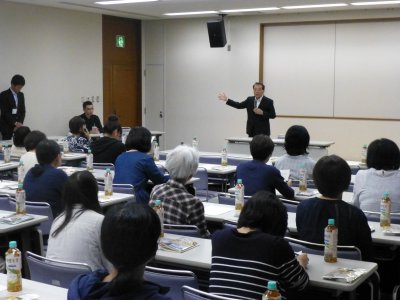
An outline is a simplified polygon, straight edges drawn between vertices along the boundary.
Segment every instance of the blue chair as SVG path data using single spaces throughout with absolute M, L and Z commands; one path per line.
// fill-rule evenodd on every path
M 110 163 L 93 163 L 93 169 L 104 170 L 104 171 L 108 168 L 113 171 L 115 169 L 114 164 Z M 82 161 L 81 163 L 81 167 L 86 168 L 87 166 L 86 161 Z
M 180 235 L 199 238 L 202 236 L 198 227 L 194 225 L 184 225 L 168 224 L 164 224 L 164 232 L 166 233 Z
M 82 263 L 68 262 L 50 259 L 38 255 L 28 251 L 26 253 L 26 257 L 30 273 L 30 278 L 31 280 L 53 285 L 65 288 L 68 288 L 73 279 L 79 275 L 86 274 L 92 272 L 92 271 L 89 265 Z
M 367 211 L 363 211 L 366 216 L 368 221 L 379 222 L 380 222 L 380 212 Z M 394 224 L 400 224 L 400 213 L 398 212 L 394 212 L 396 213 L 391 213 L 391 223 Z
M 200 179 L 192 184 L 195 187 L 196 191 L 196 197 L 200 199 L 202 201 L 208 201 L 208 199 L 212 198 L 217 197 L 218 192 L 212 192 L 208 190 L 208 174 L 206 169 L 204 168 L 198 168 L 196 174 L 193 176 Z
M 398 296 L 399 294 L 400 285 L 396 285 L 393 290 L 392 296 L 392 300 L 396 300 L 400 299 Z
M 165 295 L 172 299 L 177 300 L 184 299 L 181 291 L 181 286 L 189 286 L 193 288 L 198 288 L 198 281 L 196 276 L 193 272 L 184 270 L 178 270 L 164 269 L 146 266 L 144 275 L 144 279 L 148 281 L 156 283 L 164 287 L 169 287 L 169 292 Z
M 229 221 L 225 220 L 223 223 L 223 229 L 235 229 L 237 228 L 237 224 L 234 222 Z
M 117 193 L 130 194 L 134 195 L 135 194 L 133 185 L 129 184 L 113 184 L 113 192 Z M 105 186 L 103 182 L 98 182 L 98 187 L 99 191 L 104 191 L 104 188 Z
M 185 286 L 182 287 L 183 299 L 186 300 L 238 300 L 234 298 L 230 298 L 222 296 L 212 294 L 195 289 L 191 287 Z
M 4 210 L 12 212 L 15 212 L 15 206 L 14 206 L 9 202 L 13 200 L 12 199 L 9 195 L 5 194 L 1 194 L 0 197 L 0 210 Z
M 299 203 L 300 202 L 296 201 L 285 199 L 281 199 L 282 203 L 284 204 L 287 209 L 287 212 L 291 212 L 296 213 L 297 209 L 297 207 Z
M 200 154 L 199 162 L 201 163 L 210 164 L 214 164 L 219 165 L 221 162 L 221 157 L 217 156 L 201 156 Z M 228 161 L 229 163 L 229 160 Z

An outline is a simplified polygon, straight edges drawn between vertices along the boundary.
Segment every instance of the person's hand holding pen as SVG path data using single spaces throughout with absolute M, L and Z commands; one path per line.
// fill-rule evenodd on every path
M 295 253 L 296 255 L 297 260 L 301 266 L 305 269 L 307 269 L 307 266 L 309 262 L 309 259 L 306 253 L 304 253 L 301 251 Z

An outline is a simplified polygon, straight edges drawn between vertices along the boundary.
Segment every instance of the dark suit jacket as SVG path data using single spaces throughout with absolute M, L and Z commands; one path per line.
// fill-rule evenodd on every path
M 4 139 L 11 139 L 16 122 L 23 123 L 25 118 L 25 105 L 24 94 L 21 92 L 17 94 L 18 100 L 18 105 L 17 114 L 12 114 L 12 110 L 16 108 L 15 100 L 11 91 L 11 88 L 7 90 L 0 93 L 0 106 L 1 114 L 0 119 L 1 131 Z
M 264 96 L 261 101 L 258 108 L 259 108 L 263 111 L 263 115 L 258 115 L 253 112 L 255 105 L 255 96 L 251 96 L 242 102 L 237 102 L 230 99 L 226 102 L 226 104 L 233 107 L 238 109 L 242 109 L 246 108 L 248 117 L 246 127 L 246 133 L 251 137 L 260 134 L 270 135 L 270 128 L 269 119 L 274 119 L 276 116 L 274 107 L 273 100 Z

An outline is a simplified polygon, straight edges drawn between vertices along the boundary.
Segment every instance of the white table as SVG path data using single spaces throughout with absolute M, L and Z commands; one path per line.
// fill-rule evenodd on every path
M 15 161 L 10 161 L 12 162 L 5 163 L 4 160 L 0 160 L 0 172 L 2 171 L 6 171 L 16 169 L 18 168 L 19 162 Z
M 228 141 L 227 147 L 228 153 L 237 153 L 250 155 L 250 149 L 249 145 L 252 139 L 248 137 L 229 137 L 225 139 Z M 335 143 L 331 141 L 315 141 L 311 140 L 309 144 L 308 151 L 311 158 L 317 160 L 323 156 L 328 155 L 328 147 Z M 275 145 L 274 150 L 272 156 L 281 156 L 287 153 L 284 147 L 284 139 L 272 139 Z
M 132 194 L 117 193 L 113 193 L 113 195 L 109 196 L 105 196 L 104 192 L 103 191 L 99 191 L 98 198 L 100 205 L 102 208 L 106 207 L 120 203 L 129 201 L 134 199 L 134 195 Z
M 24 222 L 18 224 L 12 225 L 8 224 L 0 223 L 0 234 L 5 234 L 9 233 L 23 229 L 35 226 L 49 219 L 48 218 L 47 216 L 38 215 L 30 214 L 29 215 L 35 217 L 31 220 L 28 220 Z M 8 211 L 0 210 L 0 217 L 10 216 L 13 212 Z
M 352 292 L 364 281 L 377 270 L 377 264 L 375 263 L 360 261 L 344 259 L 339 258 L 337 263 L 327 263 L 323 261 L 323 256 L 308 254 L 309 260 L 309 265 L 307 271 L 310 281 L 311 286 L 320 288 L 337 290 L 347 292 Z M 211 253 L 212 249 L 211 244 L 211 240 L 198 238 L 194 238 L 190 237 L 190 239 L 197 241 L 200 246 L 183 253 L 178 253 L 160 250 L 157 251 L 156 258 L 157 261 L 167 263 L 194 267 L 209 270 L 211 267 Z M 322 279 L 322 276 L 340 267 L 361 268 L 366 269 L 367 273 L 361 276 L 359 279 L 352 283 L 343 283 L 332 281 Z M 182 236 L 167 234 L 165 236 L 169 238 L 178 238 Z
M 67 153 L 63 153 L 62 158 L 63 161 L 69 161 L 82 160 L 86 159 L 87 154 L 85 153 L 79 153 L 69 152 Z
M 77 167 L 63 166 L 58 168 L 61 169 L 66 172 L 67 175 L 69 176 L 76 172 L 81 171 L 87 171 L 87 169 L 82 167 Z M 94 170 L 90 171 L 96 179 L 96 180 L 100 181 L 104 181 L 105 177 L 105 169 L 92 169 Z M 114 170 L 111 170 L 111 173 L 114 179 L 115 174 Z
M 22 279 L 22 286 L 23 288 L 21 292 L 15 293 L 11 293 L 6 291 L 7 279 L 6 274 L 0 274 L 0 299 L 6 299 L 7 296 L 16 296 L 28 294 L 34 294 L 38 295 L 40 300 L 44 300 L 67 299 L 67 294 L 68 290 L 64 288 L 54 286 L 26 279 Z

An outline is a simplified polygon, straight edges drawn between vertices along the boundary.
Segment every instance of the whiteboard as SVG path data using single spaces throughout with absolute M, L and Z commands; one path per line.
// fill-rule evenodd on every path
M 400 38 L 400 20 L 392 21 L 376 21 L 342 22 L 270 25 L 264 26 L 263 63 L 263 80 L 266 85 L 266 94 L 273 99 L 278 115 L 325 117 L 400 119 Z

